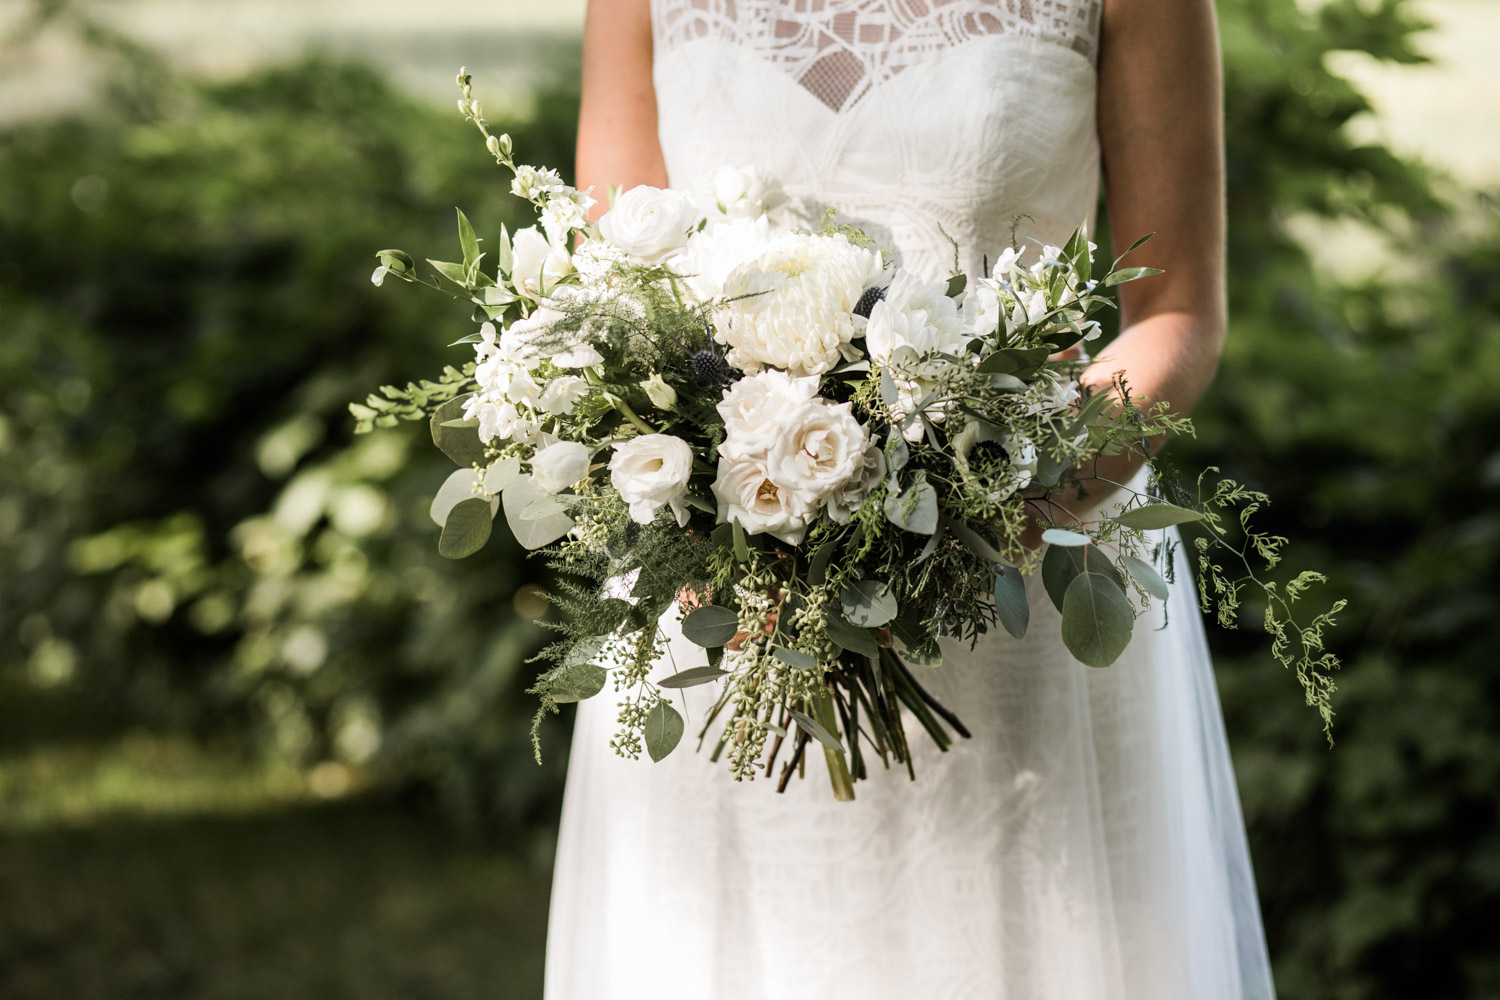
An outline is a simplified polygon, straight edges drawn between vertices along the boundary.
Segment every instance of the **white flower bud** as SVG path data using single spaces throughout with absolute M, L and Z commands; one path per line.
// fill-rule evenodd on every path
M 389 272 L 387 267 L 383 265 L 377 267 L 372 274 L 370 279 L 373 284 L 378 287 L 382 285 L 385 278 Z
M 649 378 L 640 382 L 640 386 L 655 407 L 661 410 L 668 411 L 675 407 L 677 400 L 677 395 L 674 389 L 657 373 L 653 373 Z
M 486 146 L 490 153 L 498 158 L 501 156 L 501 146 L 498 137 L 491 135 L 486 142 Z
M 477 99 L 470 101 L 470 112 L 475 119 L 482 119 L 482 109 L 481 104 Z
M 457 106 L 461 113 L 467 116 L 469 112 L 468 109 L 468 101 L 461 97 L 457 102 Z
M 511 137 L 507 134 L 502 133 L 500 137 L 500 144 L 504 153 L 507 157 L 511 155 L 512 149 L 512 142 Z

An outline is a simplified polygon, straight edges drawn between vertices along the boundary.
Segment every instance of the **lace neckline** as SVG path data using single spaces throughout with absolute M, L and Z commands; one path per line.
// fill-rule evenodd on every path
M 1093 62 L 1096 58 L 1100 0 L 652 0 L 653 31 L 658 54 L 710 37 L 751 50 L 789 75 L 818 100 L 835 112 L 847 111 L 885 81 L 934 54 L 978 38 L 1008 35 L 1036 38 L 1071 49 Z

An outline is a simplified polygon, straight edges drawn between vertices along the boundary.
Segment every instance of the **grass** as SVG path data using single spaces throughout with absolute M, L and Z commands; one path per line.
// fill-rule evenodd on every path
M 370 794 L 321 799 L 341 784 L 306 780 L 179 737 L 128 733 L 92 740 L 17 745 L 15 729 L 0 747 L 0 996 L 10 1000 L 98 1000 L 124 998 L 383 1000 L 390 998 L 525 1000 L 540 996 L 551 847 L 532 838 L 500 849 L 458 839 L 439 815 L 422 805 Z

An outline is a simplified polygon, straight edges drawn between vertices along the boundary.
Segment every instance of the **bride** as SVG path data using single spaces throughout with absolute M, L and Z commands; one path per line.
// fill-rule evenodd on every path
M 975 733 L 947 753 L 914 744 L 918 782 L 897 771 L 871 774 L 852 803 L 836 803 L 816 770 L 778 796 L 772 782 L 734 783 L 705 753 L 679 752 L 658 763 L 619 760 L 608 747 L 617 719 L 607 696 L 580 705 L 566 791 L 549 925 L 547 1000 L 967 1000 L 1246 1000 L 1273 996 L 1246 842 L 1209 658 L 1186 560 L 1179 550 L 1171 594 L 1112 668 L 1090 670 L 1068 655 L 1039 579 L 1030 580 L 1033 627 L 1020 642 L 999 631 L 970 648 L 945 642 L 945 664 L 923 680 Z M 1009 244 L 1015 219 L 1021 244 L 1058 243 L 1093 209 L 1102 174 L 1113 234 L 1158 233 L 1139 259 L 1167 273 L 1122 287 L 1122 332 L 1084 376 L 1102 385 L 1123 368 L 1134 390 L 1186 413 L 1210 384 L 1225 333 L 1223 176 L 1219 69 L 1211 0 L 592 0 L 586 21 L 578 171 L 581 186 L 679 186 L 709 198 L 719 164 L 764 167 L 813 219 L 825 204 L 895 249 L 904 267 L 936 277 L 951 272 L 954 239 L 971 274 Z M 660 677 L 704 662 L 669 614 Z M 687 691 L 690 734 L 714 694 L 702 686 Z M 1140 460 L 1102 473 L 1143 490 Z

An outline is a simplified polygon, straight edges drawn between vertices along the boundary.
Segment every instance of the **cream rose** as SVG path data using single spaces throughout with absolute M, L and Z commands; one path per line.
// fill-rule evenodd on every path
M 536 484 L 548 494 L 555 494 L 581 480 L 589 473 L 590 451 L 579 442 L 561 441 L 546 446 L 536 452 L 531 460 L 531 475 Z
M 733 458 L 763 458 L 783 431 L 785 415 L 817 397 L 818 377 L 793 378 L 784 372 L 769 370 L 739 380 L 726 391 L 716 409 L 725 420 L 726 440 L 720 447 L 720 453 Z
M 664 434 L 646 434 L 616 445 L 609 466 L 612 484 L 629 506 L 632 519 L 638 523 L 649 524 L 664 505 L 671 508 L 680 526 L 685 526 L 690 514 L 683 500 L 692 468 L 692 451 L 681 438 Z
M 852 414 L 849 403 L 832 404 L 815 398 L 784 417 L 784 428 L 769 452 L 766 465 L 769 476 L 780 488 L 793 490 L 816 502 L 843 486 L 863 470 L 865 450 L 869 442 L 865 429 Z
M 718 522 L 725 523 L 736 520 L 750 534 L 768 533 L 790 544 L 799 544 L 804 537 L 809 520 L 815 509 L 799 492 L 781 487 L 770 480 L 762 463 L 751 459 L 720 458 L 717 477 L 712 488 L 718 503 Z
M 640 260 L 650 263 L 657 262 L 685 244 L 699 216 L 690 198 L 681 192 L 640 185 L 620 195 L 611 210 L 598 220 L 599 232 L 606 240 Z

